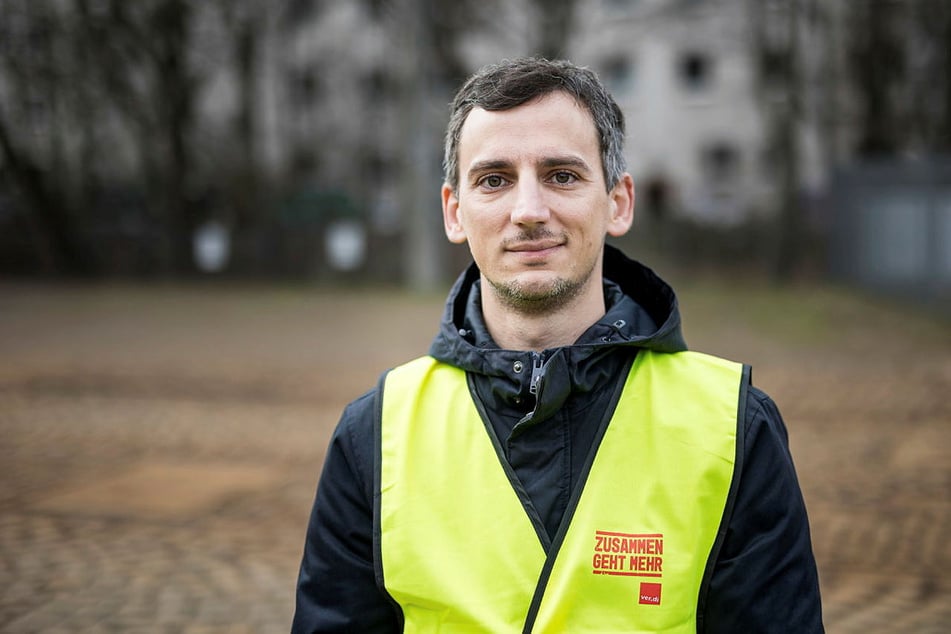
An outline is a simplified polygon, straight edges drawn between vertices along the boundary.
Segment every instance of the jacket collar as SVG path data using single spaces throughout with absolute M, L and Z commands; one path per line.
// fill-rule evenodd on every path
M 687 349 L 682 334 L 677 300 L 672 288 L 645 266 L 628 258 L 616 248 L 606 245 L 604 257 L 604 285 L 606 314 L 586 331 L 574 344 L 537 353 L 500 349 L 491 338 L 482 318 L 479 270 L 474 263 L 460 275 L 450 292 L 439 331 L 430 348 L 430 354 L 437 359 L 465 370 L 479 380 L 490 380 L 493 400 L 529 409 L 524 422 L 543 420 L 559 409 L 571 393 L 591 391 L 615 374 L 618 365 L 642 348 L 664 352 L 674 352 Z

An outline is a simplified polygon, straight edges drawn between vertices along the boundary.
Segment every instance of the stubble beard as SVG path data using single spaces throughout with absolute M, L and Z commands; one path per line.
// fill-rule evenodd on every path
M 596 263 L 592 263 L 591 267 L 578 277 L 573 279 L 558 277 L 543 284 L 527 284 L 516 280 L 503 282 L 487 279 L 496 296 L 504 306 L 521 314 L 534 316 L 542 314 L 555 312 L 569 305 L 573 300 L 579 296 L 593 274 Z

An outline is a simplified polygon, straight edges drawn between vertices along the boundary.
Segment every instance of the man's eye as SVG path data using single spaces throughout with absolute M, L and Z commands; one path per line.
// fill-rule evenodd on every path
M 555 183 L 561 185 L 567 185 L 573 183 L 576 179 L 575 175 L 570 172 L 561 171 L 555 173 L 552 178 Z
M 505 184 L 504 178 L 498 175 L 488 175 L 482 179 L 480 184 L 491 189 L 499 188 Z

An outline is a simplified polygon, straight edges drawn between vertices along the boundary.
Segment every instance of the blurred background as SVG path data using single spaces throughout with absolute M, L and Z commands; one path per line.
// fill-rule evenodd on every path
M 180 0 L 0 0 L 0 632 L 287 632 L 305 525 L 327 441 L 343 405 L 373 385 L 381 370 L 423 353 L 436 329 L 445 292 L 470 256 L 444 238 L 440 210 L 442 139 L 452 93 L 471 71 L 507 56 L 567 57 L 597 71 L 628 118 L 627 158 L 638 192 L 635 228 L 616 243 L 672 281 L 679 293 L 690 346 L 754 364 L 754 380 L 775 398 L 784 414 L 810 515 L 829 632 L 944 633 L 951 618 L 951 197 L 951 5 L 947 0 Z
M 505 56 L 566 56 L 597 71 L 615 94 L 629 121 L 627 157 L 639 191 L 637 238 L 676 261 L 741 264 L 783 280 L 808 272 L 946 304 L 951 280 L 951 60 L 951 4 L 941 0 L 720 0 L 704 2 L 684 0 L 364 0 L 353 1 L 173 0 L 2 0 L 0 44 L 0 272 L 8 276 L 162 279 L 194 276 L 368 280 L 430 289 L 453 278 L 467 254 L 446 244 L 440 228 L 441 140 L 452 92 L 472 70 Z

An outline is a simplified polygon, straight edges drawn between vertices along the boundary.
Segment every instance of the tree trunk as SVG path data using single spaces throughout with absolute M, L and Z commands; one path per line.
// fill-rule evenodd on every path
M 777 108 L 775 123 L 776 127 L 775 135 L 777 152 L 782 165 L 780 175 L 780 214 L 778 238 L 773 268 L 774 280 L 781 283 L 788 281 L 794 274 L 800 261 L 802 236 L 802 224 L 800 200 L 800 156 L 798 140 L 799 104 L 802 88 L 798 33 L 800 13 L 800 0 L 789 0 L 786 51 L 788 61 L 785 67 L 785 103 Z
M 154 16 L 154 26 L 158 43 L 158 54 L 155 60 L 160 103 L 160 134 L 165 142 L 167 150 L 165 168 L 165 225 L 170 238 L 164 260 L 166 274 L 189 274 L 195 271 L 191 249 L 192 235 L 196 225 L 188 180 L 191 167 L 190 155 L 187 145 L 193 114 L 194 91 L 186 62 L 190 13 L 187 4 L 181 0 L 167 0 L 157 10 Z
M 4 123 L 0 121 L 0 145 L 5 165 L 28 208 L 27 212 L 32 220 L 31 224 L 36 230 L 35 240 L 37 257 L 44 273 L 52 275 L 89 275 L 94 268 L 88 253 L 80 245 L 72 218 L 73 214 L 65 198 L 44 176 L 43 171 L 24 156 L 14 147 Z
M 540 30 L 538 43 L 536 48 L 537 54 L 548 59 L 557 59 L 564 56 L 572 26 L 574 25 L 575 0 L 535 0 L 536 11 L 539 17 Z
M 235 60 L 239 82 L 239 108 L 235 123 L 235 132 L 239 149 L 237 181 L 233 187 L 232 207 L 235 215 L 234 266 L 245 272 L 255 271 L 258 267 L 253 249 L 249 248 L 258 234 L 259 224 L 260 185 L 255 141 L 257 112 L 256 103 L 258 38 L 259 30 L 255 15 L 244 15 L 239 18 L 235 40 Z

